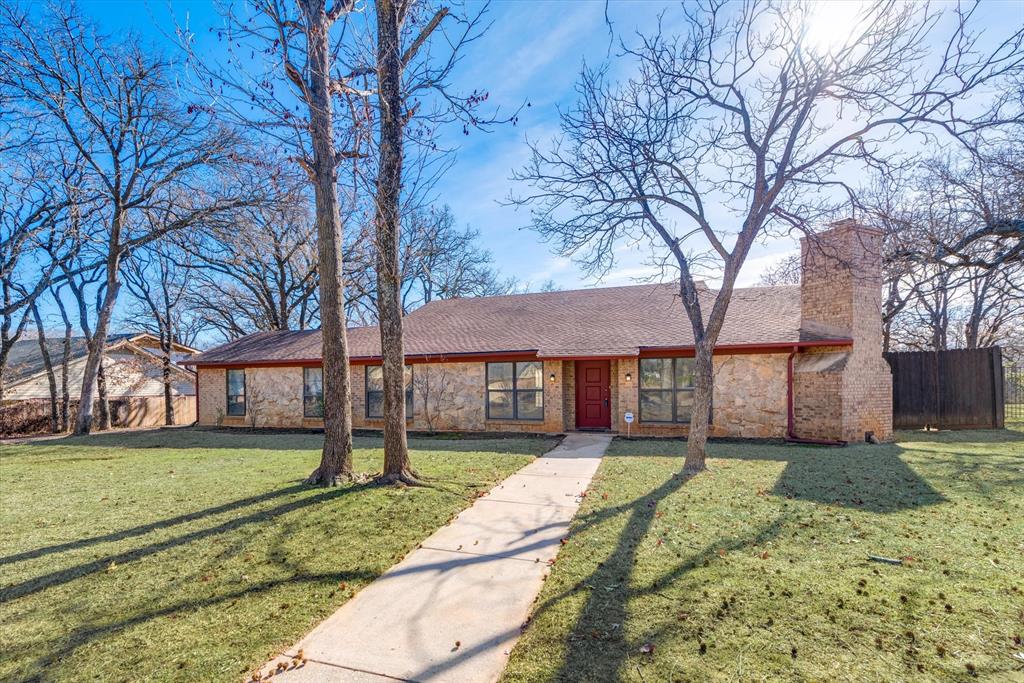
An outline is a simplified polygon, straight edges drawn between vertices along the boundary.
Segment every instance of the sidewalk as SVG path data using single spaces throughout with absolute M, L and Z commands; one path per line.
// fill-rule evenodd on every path
M 289 662 L 301 649 L 306 660 L 305 666 L 274 675 L 270 680 L 284 683 L 338 681 L 463 681 L 481 683 L 498 679 L 547 572 L 548 562 L 557 555 L 568 526 L 611 438 L 602 434 L 570 434 L 557 448 L 513 474 L 423 542 L 421 546 L 347 602 L 284 655 L 264 668 L 264 677 L 280 661 Z

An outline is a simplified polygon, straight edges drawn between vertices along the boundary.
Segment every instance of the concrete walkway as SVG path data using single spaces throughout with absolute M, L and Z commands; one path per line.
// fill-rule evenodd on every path
M 295 682 L 354 681 L 374 683 L 385 681 L 462 681 L 482 683 L 498 679 L 552 561 L 557 554 L 579 503 L 611 439 L 607 434 L 569 434 L 559 446 L 507 478 L 378 579 L 373 581 L 280 658 L 264 668 L 264 676 L 280 661 L 289 662 L 301 649 L 307 664 L 273 676 L 270 681 Z

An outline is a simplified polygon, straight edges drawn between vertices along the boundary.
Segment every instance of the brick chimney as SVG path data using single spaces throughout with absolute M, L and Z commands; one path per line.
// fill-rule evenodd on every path
M 838 438 L 852 443 L 863 442 L 868 432 L 881 440 L 890 439 L 892 431 L 892 381 L 890 368 L 882 355 L 882 329 L 881 310 L 883 233 L 851 219 L 845 219 L 831 224 L 828 230 L 801 239 L 801 331 L 807 339 L 852 338 L 852 347 L 833 349 L 834 363 L 808 354 L 799 360 L 795 399 L 798 427 L 814 433 L 799 436 L 819 436 L 831 431 L 839 435 L 823 438 Z M 832 425 L 816 424 L 814 411 L 800 409 L 822 399 L 841 403 L 833 413 Z M 818 393 L 822 386 L 830 386 L 829 397 L 807 395 L 801 402 L 801 393 Z

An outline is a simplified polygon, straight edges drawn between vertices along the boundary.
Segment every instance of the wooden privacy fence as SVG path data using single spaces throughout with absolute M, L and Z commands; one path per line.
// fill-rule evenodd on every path
M 1004 384 L 1001 351 L 997 346 L 990 348 L 911 352 L 892 352 L 884 354 L 893 372 L 893 427 L 899 429 L 932 427 L 943 429 L 983 428 L 1002 428 L 1004 424 Z

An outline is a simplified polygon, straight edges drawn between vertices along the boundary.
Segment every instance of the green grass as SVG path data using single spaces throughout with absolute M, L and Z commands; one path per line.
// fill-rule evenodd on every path
M 710 445 L 710 471 L 688 481 L 679 475 L 683 444 L 673 441 L 616 439 L 607 454 L 534 609 L 534 616 L 512 654 L 503 681 L 871 681 L 1024 680 L 1024 665 L 1012 655 L 1023 650 L 1024 624 L 1024 431 L 967 431 L 954 433 L 901 433 L 897 444 L 830 449 L 821 447 L 719 443 Z M 901 567 L 867 561 L 869 555 L 909 559 Z
M 183 430 L 164 430 L 3 446 L 0 467 L 0 680 L 135 681 L 234 681 L 303 634 L 471 502 L 473 497 L 554 445 L 552 439 L 411 440 L 413 463 L 431 486 L 407 489 L 355 485 L 317 490 L 300 484 L 318 461 L 322 437 L 311 434 L 254 434 Z M 379 438 L 356 438 L 355 469 L 366 472 L 379 471 L 382 455 Z

